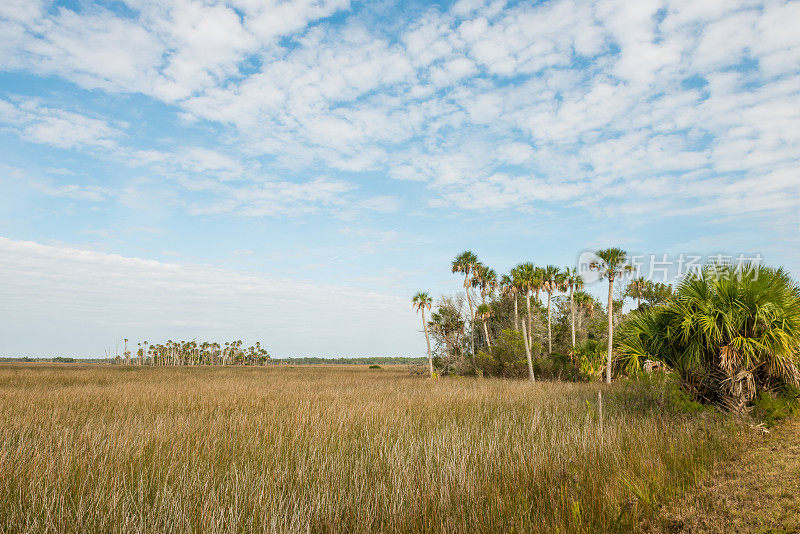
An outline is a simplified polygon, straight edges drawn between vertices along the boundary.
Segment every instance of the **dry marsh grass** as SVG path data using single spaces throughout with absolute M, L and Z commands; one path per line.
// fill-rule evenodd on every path
M 74 365 L 0 365 L 0 532 L 223 532 L 240 531 L 311 532 L 506 531 L 616 532 L 648 527 L 659 503 L 677 496 L 727 450 L 725 425 L 713 417 L 670 416 L 658 410 L 632 409 L 615 387 L 606 391 L 602 444 L 594 409 L 599 385 L 468 379 L 430 380 L 408 375 L 404 367 L 373 370 L 362 367 L 163 368 Z

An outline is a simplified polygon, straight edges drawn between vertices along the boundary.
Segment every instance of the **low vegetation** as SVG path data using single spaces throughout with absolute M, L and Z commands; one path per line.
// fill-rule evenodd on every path
M 0 532 L 327 531 L 331 532 L 474 531 L 619 532 L 656 525 L 658 505 L 675 498 L 733 449 L 729 424 L 715 412 L 689 413 L 672 399 L 670 384 L 601 384 L 510 380 L 435 380 L 409 374 L 406 367 L 386 367 L 380 372 L 354 366 L 180 367 L 36 364 L 0 365 Z M 598 408 L 598 390 L 603 392 L 602 433 Z

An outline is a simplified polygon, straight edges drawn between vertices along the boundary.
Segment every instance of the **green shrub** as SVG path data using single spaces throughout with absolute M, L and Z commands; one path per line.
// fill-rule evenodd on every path
M 536 358 L 533 363 L 534 365 L 534 372 L 537 378 L 559 380 L 570 380 L 574 378 L 575 372 L 575 368 L 569 356 L 557 353 L 551 353 L 549 357 L 547 356 Z
M 578 365 L 580 380 L 593 381 L 601 380 L 606 367 L 607 353 L 599 341 L 595 339 L 587 339 L 586 341 L 577 345 L 574 350 L 574 354 Z
M 635 312 L 619 327 L 618 348 L 622 356 L 619 363 L 629 372 L 640 370 L 646 359 L 659 360 L 679 374 L 684 385 L 699 399 L 717 404 L 731 411 L 743 411 L 752 405 L 761 392 L 770 391 L 777 386 L 800 386 L 800 354 L 797 350 L 800 340 L 800 288 L 785 270 L 754 265 L 736 266 L 711 263 L 701 272 L 686 277 L 678 284 L 675 295 L 664 305 Z
M 772 426 L 784 419 L 800 412 L 800 408 L 797 395 L 774 393 L 766 391 L 762 391 L 757 397 L 754 403 L 754 408 L 753 415 L 764 422 L 768 426 Z
M 712 407 L 702 404 L 683 388 L 679 378 L 674 373 L 655 372 L 650 374 L 642 374 L 624 381 L 624 386 L 620 393 L 616 395 L 615 400 L 629 410 L 641 413 L 662 412 L 672 414 L 696 414 L 707 411 L 713 411 Z
M 504 329 L 494 341 L 493 346 L 487 350 L 481 351 L 476 355 L 476 365 L 483 375 L 508 378 L 522 378 L 528 375 L 526 355 L 524 345 L 524 340 L 521 333 L 510 329 Z
M 369 366 L 369 369 L 381 369 L 383 368 L 379 365 L 375 364 Z

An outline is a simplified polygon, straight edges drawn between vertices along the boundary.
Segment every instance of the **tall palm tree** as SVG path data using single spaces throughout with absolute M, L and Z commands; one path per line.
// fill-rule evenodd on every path
M 590 263 L 590 268 L 599 272 L 601 277 L 607 279 L 609 283 L 608 296 L 608 341 L 607 356 L 606 383 L 611 383 L 612 363 L 613 325 L 613 287 L 615 279 L 628 272 L 633 271 L 633 267 L 627 263 L 627 254 L 624 250 L 617 248 L 608 248 L 596 252 L 597 260 Z
M 493 294 L 494 290 L 497 288 L 498 284 L 496 271 L 484 265 L 480 265 L 476 271 L 478 286 L 481 292 L 482 303 L 486 304 L 486 298 L 487 294 Z
M 577 267 L 565 268 L 564 284 L 569 291 L 571 322 L 571 335 L 572 347 L 574 348 L 576 344 L 575 319 L 575 309 L 574 292 L 582 290 L 584 282 L 582 277 L 577 272 Z
M 534 288 L 538 287 L 537 269 L 532 262 L 526 262 L 514 267 L 518 277 L 519 286 L 525 296 L 527 315 L 526 343 L 532 346 L 532 322 L 531 299 L 531 294 Z
M 522 325 L 522 329 L 530 379 L 533 383 L 535 379 L 532 362 L 533 357 L 532 352 L 533 348 L 531 298 L 531 294 L 534 289 L 539 287 L 539 282 L 538 271 L 532 262 L 525 262 L 515 267 L 512 271 L 515 275 L 516 282 L 521 292 L 525 295 L 527 316 L 525 320 L 521 321 Z
M 553 293 L 561 288 L 563 284 L 563 276 L 561 271 L 557 266 L 549 265 L 541 269 L 542 288 L 547 294 L 547 310 L 548 332 L 548 354 L 552 354 L 551 310 L 551 301 Z
M 474 311 L 469 289 L 471 285 L 471 277 L 479 263 L 477 256 L 472 251 L 465 251 L 460 254 L 452 261 L 451 268 L 452 272 L 465 275 L 463 284 L 470 310 L 471 324 L 474 317 Z M 474 369 L 476 365 L 474 346 L 474 329 L 472 323 L 470 326 L 470 342 L 473 367 Z
M 476 311 L 476 318 L 480 318 L 482 322 L 487 345 L 490 349 L 492 347 L 487 323 L 488 319 L 492 316 L 492 311 L 490 305 L 483 303 L 479 305 Z
M 515 330 L 520 331 L 517 297 L 519 292 L 518 281 L 514 279 L 516 277 L 514 269 L 512 269 L 511 274 L 503 275 L 500 280 L 500 285 L 503 296 L 513 299 L 514 309 L 514 324 Z
M 434 378 L 434 373 L 428 328 L 425 318 L 425 310 L 431 310 L 432 300 L 427 292 L 419 292 L 412 298 L 412 305 L 421 315 L 427 346 L 427 350 L 429 362 L 429 369 L 431 378 Z

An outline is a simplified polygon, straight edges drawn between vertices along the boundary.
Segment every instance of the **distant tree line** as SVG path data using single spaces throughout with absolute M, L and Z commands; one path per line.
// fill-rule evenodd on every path
M 273 358 L 270 363 L 275 364 L 308 365 L 326 364 L 349 365 L 389 365 L 393 364 L 416 365 L 420 365 L 426 363 L 427 359 L 423 357 L 342 357 L 335 358 L 316 357 L 288 358 Z
M 245 348 L 241 340 L 222 343 L 205 341 L 201 342 L 193 341 L 174 341 L 170 340 L 162 344 L 152 344 L 145 341 L 137 344 L 138 349 L 133 353 L 128 348 L 128 339 L 124 339 L 125 346 L 122 357 L 116 356 L 115 363 L 161 366 L 228 365 L 266 365 L 270 360 L 270 354 L 257 342 L 251 346 Z

